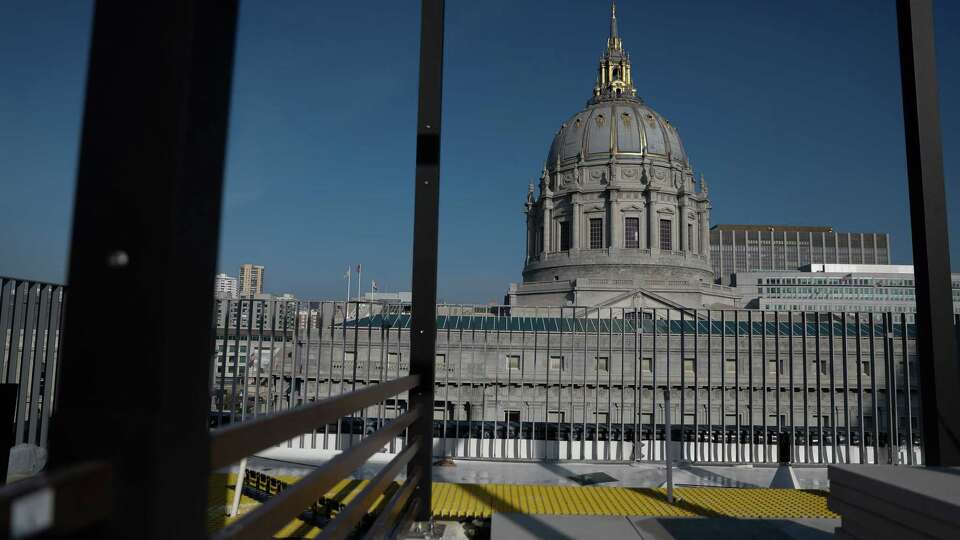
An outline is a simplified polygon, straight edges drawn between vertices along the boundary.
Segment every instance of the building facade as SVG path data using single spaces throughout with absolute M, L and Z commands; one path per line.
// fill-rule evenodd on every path
M 241 264 L 239 271 L 239 294 L 246 298 L 259 294 L 263 294 L 264 284 L 264 279 L 265 267 L 251 264 Z
M 614 7 L 607 44 L 598 64 L 596 85 L 586 106 L 561 125 L 550 147 L 539 180 L 538 191 L 531 182 L 523 210 L 526 217 L 526 255 L 522 283 L 512 285 L 507 296 L 512 307 L 575 305 L 614 307 L 635 305 L 703 307 L 714 304 L 735 305 L 735 291 L 701 287 L 714 282 L 708 239 L 711 207 L 707 185 L 702 176 L 698 182 L 676 127 L 637 95 L 631 63 L 618 32 Z
M 794 271 L 738 272 L 733 275 L 734 283 L 742 294 L 747 308 L 764 310 L 793 311 L 846 312 L 905 314 L 908 321 L 913 322 L 916 311 L 915 288 L 912 265 L 836 264 L 813 264 Z M 952 277 L 953 313 L 960 313 L 960 273 L 953 273 Z
M 215 278 L 215 285 L 214 289 L 216 297 L 221 298 L 237 298 L 239 293 L 238 279 L 223 273 L 218 273 Z
M 878 233 L 857 233 L 837 232 L 826 226 L 752 225 L 716 225 L 710 231 L 710 247 L 712 267 L 719 284 L 732 285 L 732 274 L 739 272 L 757 272 L 777 270 L 797 270 L 809 264 L 890 264 L 890 234 Z

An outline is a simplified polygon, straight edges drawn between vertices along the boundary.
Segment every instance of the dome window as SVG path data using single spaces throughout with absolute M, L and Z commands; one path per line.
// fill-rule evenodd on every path
M 605 117 L 601 114 L 597 116 L 596 121 L 597 125 L 599 126 L 603 126 L 605 122 Z
M 624 113 L 622 114 L 623 124 L 626 125 L 630 125 L 630 117 L 629 113 Z
M 612 74 L 613 79 L 615 79 L 615 80 L 620 78 L 620 72 L 619 68 L 614 68 Z

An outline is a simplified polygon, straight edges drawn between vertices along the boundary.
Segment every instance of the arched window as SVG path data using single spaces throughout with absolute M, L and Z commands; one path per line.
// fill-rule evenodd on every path
M 620 77 L 620 69 L 615 67 L 612 72 L 612 76 L 614 80 L 619 79 Z

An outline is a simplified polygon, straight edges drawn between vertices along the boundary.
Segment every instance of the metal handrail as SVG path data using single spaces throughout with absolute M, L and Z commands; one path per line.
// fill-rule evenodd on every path
M 320 400 L 308 405 L 294 408 L 250 421 L 212 430 L 211 434 L 210 455 L 211 468 L 215 469 L 232 464 L 272 445 L 280 443 L 322 425 L 336 420 L 352 412 L 374 404 L 415 387 L 420 379 L 420 375 L 410 375 L 342 395 Z
M 320 496 L 362 464 L 373 454 L 417 420 L 424 411 L 419 407 L 398 417 L 352 448 L 336 456 L 282 492 L 233 523 L 220 530 L 211 537 L 215 540 L 238 539 L 258 539 L 272 536 L 278 530 L 299 514 Z
M 414 441 L 392 459 L 346 507 L 339 511 L 335 519 L 326 525 L 318 538 L 323 539 L 344 539 L 351 533 L 373 504 L 377 497 L 384 493 L 388 486 L 397 476 L 401 470 L 413 457 L 415 453 L 419 448 L 421 441 Z

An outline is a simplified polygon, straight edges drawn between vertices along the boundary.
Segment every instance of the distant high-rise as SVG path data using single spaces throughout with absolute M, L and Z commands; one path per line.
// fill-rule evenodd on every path
M 236 298 L 238 295 L 238 278 L 222 273 L 216 275 L 215 280 L 215 293 L 217 297 Z
M 751 225 L 716 225 L 710 229 L 710 246 L 712 267 L 720 284 L 731 285 L 731 277 L 734 273 L 782 270 L 797 270 L 804 266 L 812 264 L 890 264 L 890 239 L 887 233 L 857 233 L 837 232 L 827 226 Z
M 264 271 L 264 266 L 249 264 L 240 265 L 239 276 L 239 294 L 244 297 L 248 297 L 254 295 L 263 293 Z

